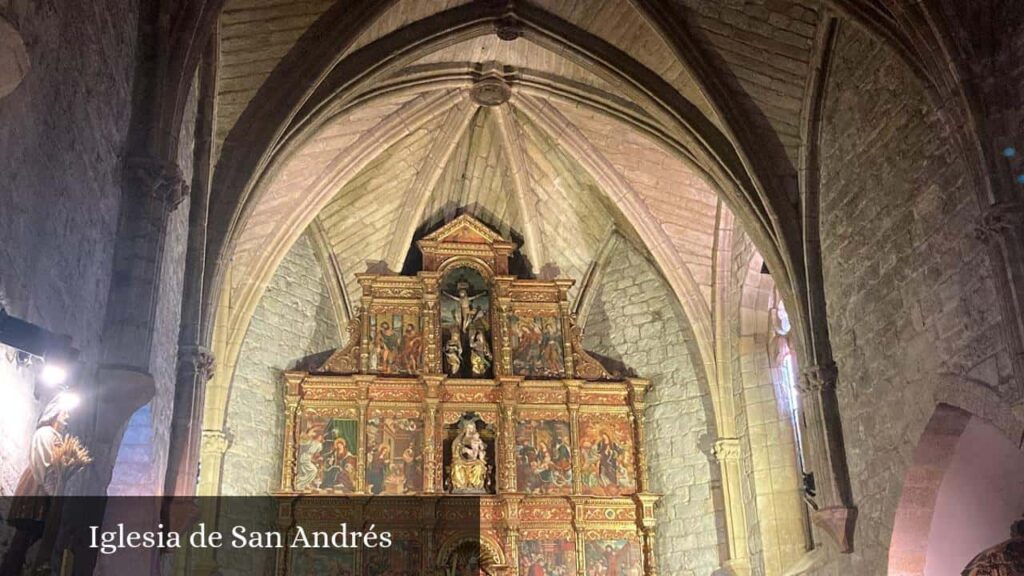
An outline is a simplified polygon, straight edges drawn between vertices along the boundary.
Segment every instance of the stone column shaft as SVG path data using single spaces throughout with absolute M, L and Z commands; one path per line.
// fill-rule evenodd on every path
M 713 450 L 721 471 L 723 496 L 727 513 L 727 531 L 729 543 L 729 559 L 726 563 L 736 576 L 744 576 L 750 573 L 749 554 L 747 544 L 747 523 L 741 494 L 740 441 L 736 438 L 720 438 L 715 441 Z
M 858 514 L 852 503 L 841 422 L 836 391 L 838 372 L 834 362 L 819 366 L 814 366 L 805 371 L 801 387 L 802 406 L 805 419 L 805 450 L 809 452 L 809 462 L 814 475 L 814 494 L 805 491 L 805 497 L 813 510 L 811 517 L 813 523 L 826 531 L 835 541 L 844 554 L 853 551 L 853 528 Z

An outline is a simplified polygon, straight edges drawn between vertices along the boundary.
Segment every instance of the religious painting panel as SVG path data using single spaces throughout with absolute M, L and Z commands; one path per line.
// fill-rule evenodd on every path
M 590 576 L 630 576 L 643 574 L 643 563 L 642 552 L 638 542 L 634 539 L 622 538 L 614 538 L 610 539 L 586 539 L 584 550 L 585 575 Z
M 439 285 L 441 341 L 444 370 L 450 377 L 467 378 L 488 378 L 493 376 L 493 366 L 490 287 L 482 273 L 468 266 L 458 266 L 447 272 Z
M 418 305 L 374 308 L 369 316 L 369 335 L 371 344 L 369 354 L 369 371 L 377 374 L 411 375 L 418 374 L 422 367 L 424 343 L 420 313 Z
M 530 378 L 561 378 L 564 373 L 564 342 L 561 326 L 560 312 L 557 308 L 543 309 L 528 309 L 524 307 L 517 307 L 509 318 L 509 326 L 511 341 L 513 373 Z
M 540 538 L 544 531 L 538 530 L 527 534 L 519 543 L 519 575 L 524 576 L 563 576 L 577 573 L 575 543 L 574 538 Z
M 295 466 L 292 486 L 296 492 L 320 491 L 324 490 L 342 493 L 353 493 L 356 489 L 359 424 L 354 417 L 354 410 L 346 409 L 338 412 L 307 410 L 299 418 Z
M 366 423 L 367 452 L 366 483 L 367 489 L 373 494 L 406 494 L 423 492 L 423 463 L 424 429 L 423 420 L 418 410 L 410 409 L 372 410 Z
M 540 414 L 533 415 L 527 414 L 517 424 L 515 436 L 516 448 L 516 471 L 517 489 L 522 492 L 541 494 L 570 494 L 572 489 L 572 457 L 570 445 L 571 439 L 569 424 L 566 417 L 551 419 L 536 419 Z
M 635 492 L 633 432 L 627 415 L 623 413 L 581 412 L 579 436 L 581 460 L 581 480 L 584 494 L 613 496 Z

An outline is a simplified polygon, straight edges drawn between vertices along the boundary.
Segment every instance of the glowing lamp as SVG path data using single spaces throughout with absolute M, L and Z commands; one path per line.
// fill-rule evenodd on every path
M 67 370 L 61 366 L 48 363 L 43 368 L 39 376 L 40 381 L 44 384 L 51 387 L 56 387 L 64 384 L 67 379 Z

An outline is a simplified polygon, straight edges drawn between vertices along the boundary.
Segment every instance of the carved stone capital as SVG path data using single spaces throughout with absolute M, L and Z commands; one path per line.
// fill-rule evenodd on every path
M 740 454 L 740 442 L 738 438 L 719 438 L 714 443 L 712 451 L 718 462 L 738 461 Z
M 1020 230 L 1024 224 L 1024 204 L 1017 202 L 999 202 L 988 207 L 981 215 L 980 222 L 975 228 L 975 238 L 986 244 L 1014 229 Z
M 173 163 L 146 156 L 133 156 L 126 159 L 124 170 L 125 186 L 134 193 L 139 193 L 164 202 L 168 210 L 174 209 L 189 193 L 189 187 L 184 178 L 179 167 Z
M 856 508 L 838 507 L 831 507 L 814 511 L 811 518 L 813 523 L 827 533 L 837 545 L 841 553 L 851 553 L 854 548 L 854 529 L 858 512 Z
M 222 457 L 231 444 L 231 440 L 228 434 L 221 430 L 203 430 L 201 438 L 201 452 L 205 455 L 218 457 Z
M 200 378 L 203 382 L 207 382 L 214 376 L 215 364 L 215 358 L 212 352 L 207 348 L 200 346 L 188 346 L 179 348 L 178 359 L 180 365 L 189 366 L 195 375 Z
M 802 392 L 819 392 L 825 390 L 835 390 L 836 385 L 838 378 L 838 368 L 834 362 L 827 362 L 829 363 L 809 367 L 804 370 L 800 388 Z

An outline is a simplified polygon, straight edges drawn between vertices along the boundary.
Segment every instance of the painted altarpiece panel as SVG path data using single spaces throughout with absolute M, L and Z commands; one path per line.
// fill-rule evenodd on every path
M 518 547 L 519 571 L 520 576 L 565 576 L 577 574 L 576 566 L 577 562 L 575 542 L 575 537 L 569 530 L 547 529 L 525 531 Z
M 356 492 L 357 484 L 359 422 L 353 418 L 354 410 L 328 410 L 309 410 L 303 413 L 300 421 L 293 486 L 296 491 L 328 491 L 336 493 L 351 493 Z
M 424 423 L 419 411 L 414 409 L 374 409 L 366 422 L 367 446 L 366 487 L 373 494 L 398 494 L 417 493 L 423 491 L 423 467 Z
M 369 332 L 372 345 L 369 358 L 371 372 L 380 374 L 417 375 L 422 367 L 424 342 L 419 308 L 407 307 L 378 308 L 369 315 Z
M 551 494 L 571 494 L 573 478 L 572 471 L 571 436 L 567 413 L 560 419 L 536 419 L 548 414 L 536 414 L 526 413 L 520 415 L 516 430 L 516 484 L 519 491 L 528 493 Z
M 513 373 L 531 378 L 559 378 L 564 376 L 565 367 L 564 360 L 564 339 L 562 333 L 562 323 L 559 308 L 550 306 L 529 308 L 517 306 L 509 318 L 511 341 Z
M 581 479 L 584 493 L 605 496 L 616 496 L 633 492 L 636 488 L 634 468 L 633 429 L 626 413 L 590 412 L 581 412 L 579 434 L 581 469 Z
M 394 574 L 446 573 L 456 553 L 444 547 L 475 539 L 487 548 L 493 574 L 531 576 L 649 574 L 656 495 L 648 493 L 642 448 L 645 381 L 612 374 L 582 347 L 582 332 L 574 323 L 567 294 L 574 281 L 519 278 L 509 273 L 509 258 L 516 247 L 471 218 L 462 216 L 419 241 L 425 267 L 415 275 L 358 274 L 363 295 L 348 327 L 349 341 L 315 371 L 286 373 L 284 452 L 280 495 L 295 508 L 280 516 L 299 523 L 310 517 L 329 524 L 344 518 L 331 495 L 346 501 L 379 503 L 383 517 L 411 532 L 429 527 L 432 535 L 397 539 L 400 554 L 359 550 L 352 559 L 278 556 L 278 574 Z M 452 451 L 461 431 L 465 448 L 478 436 L 486 469 L 485 490 L 453 491 Z M 418 508 L 425 503 L 436 506 L 436 515 Z M 467 418 L 474 421 L 474 431 L 462 426 Z M 508 529 L 514 517 L 518 532 Z
M 617 538 L 586 539 L 584 547 L 584 573 L 588 576 L 638 576 L 642 575 L 643 560 L 642 551 L 639 543 L 634 535 L 623 535 Z

